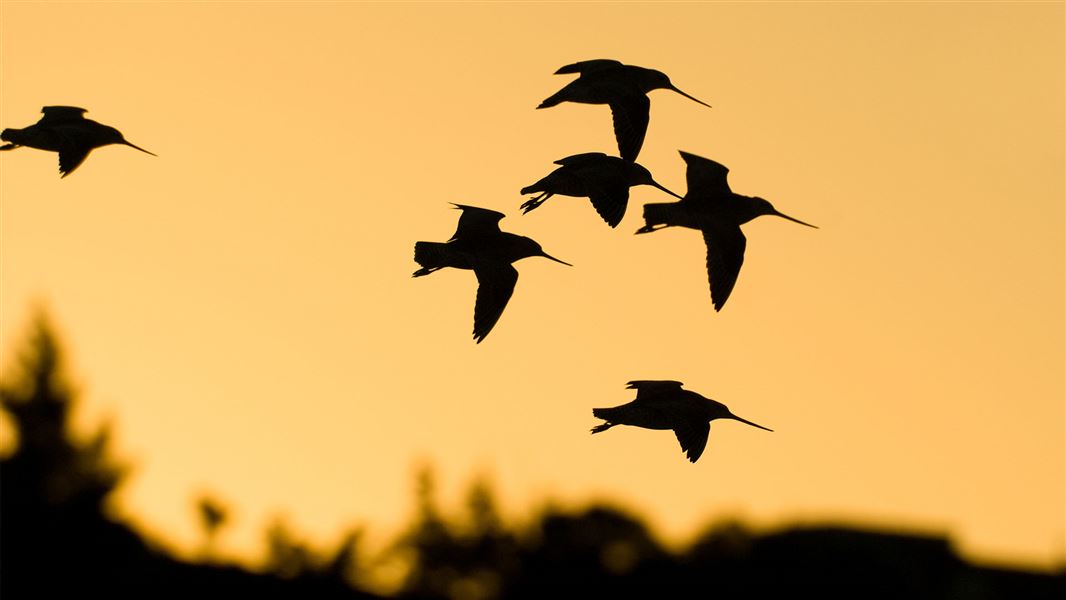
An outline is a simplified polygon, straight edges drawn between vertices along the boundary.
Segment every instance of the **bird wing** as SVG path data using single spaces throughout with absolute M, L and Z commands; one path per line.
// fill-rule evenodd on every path
M 662 395 L 680 391 L 683 385 L 682 382 L 671 380 L 635 380 L 627 382 L 626 389 L 637 389 L 637 400 L 653 399 Z
M 86 158 L 92 148 L 88 146 L 79 144 L 70 143 L 64 144 L 59 153 L 59 169 L 61 177 L 65 177 L 75 170 Z
M 720 311 L 733 289 L 743 263 L 746 244 L 746 239 L 738 225 L 713 225 L 703 229 L 703 235 L 707 250 L 707 267 L 712 300 L 716 311 Z
M 487 336 L 499 319 L 513 293 L 518 277 L 518 272 L 510 263 L 493 261 L 483 261 L 475 265 L 474 271 L 479 283 L 475 304 L 473 336 L 478 344 Z
M 70 119 L 52 123 L 41 129 L 54 135 L 58 147 L 60 170 L 63 177 L 71 173 L 84 161 L 91 150 L 100 145 L 99 140 L 95 133 L 95 128 L 85 126 L 88 124 L 99 126 L 97 122 L 77 117 L 71 117 Z M 73 107 L 46 107 L 51 108 L 70 109 L 71 113 L 84 110 Z
M 88 111 L 83 108 L 70 106 L 44 106 L 41 111 L 43 115 L 37 124 L 51 124 L 82 120 L 84 113 Z
M 459 219 L 457 228 L 450 241 L 465 237 L 496 233 L 500 232 L 498 223 L 505 215 L 497 211 L 466 205 L 454 204 L 455 207 L 463 211 Z
M 554 74 L 560 74 L 583 73 L 600 70 L 624 66 L 622 62 L 611 59 L 592 59 L 571 64 L 561 67 Z
M 644 93 L 624 94 L 608 104 L 612 112 L 615 134 L 621 158 L 630 161 L 636 160 L 644 141 L 649 122 L 650 106 L 650 100 Z
M 627 209 L 630 188 L 622 178 L 615 176 L 609 177 L 594 177 L 586 181 L 586 187 L 589 193 L 589 198 L 597 212 L 610 227 L 614 228 L 620 223 Z
M 673 429 L 682 449 L 686 454 L 687 458 L 694 463 L 699 459 L 703 452 L 707 443 L 710 425 L 708 421 L 689 421 Z
M 576 166 L 585 164 L 589 164 L 601 161 L 609 156 L 601 152 L 590 152 L 573 155 L 554 161 L 554 164 L 565 166 Z
M 687 182 L 688 190 L 686 194 L 686 198 L 690 196 L 708 196 L 713 197 L 732 194 L 727 181 L 728 168 L 712 160 L 682 151 L 680 153 L 687 165 Z

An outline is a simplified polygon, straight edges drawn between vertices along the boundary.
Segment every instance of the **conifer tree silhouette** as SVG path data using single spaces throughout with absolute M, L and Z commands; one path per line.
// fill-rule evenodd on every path
M 110 494 L 117 488 L 127 469 L 110 455 L 110 427 L 105 424 L 83 440 L 71 431 L 71 413 L 78 393 L 67 377 L 64 354 L 47 318 L 40 312 L 33 321 L 28 341 L 12 369 L 7 364 L 0 388 L 0 404 L 10 419 L 16 436 L 14 452 L 0 460 L 0 471 L 3 477 L 3 492 L 0 496 L 0 545 L 5 549 L 0 568 L 0 593 L 20 592 L 32 586 L 39 598 L 107 577 L 99 567 L 102 553 L 114 558 L 148 555 L 142 540 L 126 528 L 108 517 L 105 505 Z M 58 572 L 63 576 L 41 576 Z

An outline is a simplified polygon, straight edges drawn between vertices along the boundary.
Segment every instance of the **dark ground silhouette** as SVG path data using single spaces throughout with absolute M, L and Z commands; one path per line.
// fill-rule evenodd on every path
M 427 468 L 419 477 L 417 516 L 388 552 L 404 556 L 411 567 L 394 597 L 475 600 L 499 598 L 542 598 L 549 594 L 595 597 L 797 597 L 999 599 L 1066 598 L 1066 571 L 1055 575 L 982 567 L 962 560 L 945 539 L 838 527 L 800 528 L 771 533 L 755 533 L 737 523 L 713 527 L 681 553 L 664 548 L 640 518 L 613 506 L 593 506 L 577 512 L 546 507 L 527 525 L 508 524 L 499 516 L 489 484 L 479 480 L 470 487 L 465 514 L 444 516 L 435 504 L 432 473 Z M 256 572 L 210 559 L 197 563 L 179 560 L 125 524 L 107 515 L 104 503 L 126 472 L 109 451 L 109 427 L 103 426 L 85 440 L 71 434 L 69 419 L 76 395 L 65 376 L 61 350 L 45 319 L 39 319 L 13 370 L 7 366 L 0 390 L 0 400 L 17 434 L 15 450 L 0 461 L 0 595 L 6 600 L 130 592 L 153 598 L 197 594 L 211 597 L 376 598 L 357 586 L 365 570 L 358 550 L 359 530 L 350 532 L 338 549 L 323 552 L 312 550 L 279 522 L 268 531 L 270 555 Z M 198 504 L 207 536 L 223 526 L 231 510 L 212 498 L 201 497 Z

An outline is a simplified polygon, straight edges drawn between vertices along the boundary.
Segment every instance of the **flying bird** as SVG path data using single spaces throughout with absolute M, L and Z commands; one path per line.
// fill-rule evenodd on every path
M 638 380 L 628 382 L 627 389 L 637 389 L 637 397 L 627 404 L 609 408 L 593 408 L 593 415 L 606 421 L 590 430 L 594 434 L 604 431 L 616 425 L 627 425 L 658 430 L 673 430 L 688 459 L 694 464 L 702 454 L 706 445 L 711 421 L 717 419 L 732 419 L 768 431 L 772 430 L 734 415 L 725 405 L 692 391 L 682 389 L 683 384 L 679 381 L 663 380 Z
M 125 140 L 123 134 L 116 129 L 83 117 L 86 109 L 69 106 L 47 106 L 42 108 L 43 117 L 36 123 L 28 127 L 20 129 L 8 128 L 0 132 L 0 140 L 10 143 L 0 146 L 0 150 L 10 150 L 23 146 L 59 153 L 59 169 L 62 178 L 69 175 L 83 162 L 92 149 L 111 144 L 123 144 L 154 156 L 156 155 Z
M 681 155 L 687 164 L 687 193 L 679 202 L 645 204 L 643 214 L 646 224 L 636 231 L 638 235 L 671 226 L 678 226 L 701 230 L 707 249 L 707 266 L 713 305 L 716 311 L 720 311 L 733 289 L 743 262 L 746 245 L 746 239 L 739 226 L 761 215 L 774 215 L 813 228 L 817 227 L 779 212 L 764 198 L 739 195 L 731 191 L 727 182 L 728 169 L 717 162 L 682 151 Z
M 414 260 L 422 267 L 413 273 L 413 277 L 420 277 L 446 267 L 473 270 L 479 283 L 475 304 L 473 337 L 478 344 L 487 336 L 499 319 L 513 293 L 518 277 L 518 271 L 510 264 L 525 257 L 541 256 L 568 266 L 573 266 L 546 253 L 539 244 L 530 238 L 500 231 L 498 222 L 506 215 L 497 211 L 465 205 L 453 204 L 462 211 L 455 234 L 445 243 L 420 241 L 415 244 Z
M 606 58 L 579 62 L 561 67 L 555 74 L 579 74 L 578 78 L 542 102 L 537 108 L 548 108 L 566 101 L 589 104 L 609 104 L 612 113 L 614 128 L 620 155 L 624 160 L 635 161 L 640 151 L 649 125 L 650 102 L 647 93 L 656 89 L 670 89 L 704 106 L 711 106 L 676 88 L 664 72 L 625 64 Z
M 588 197 L 596 210 L 606 223 L 613 228 L 619 224 L 626 212 L 630 187 L 638 185 L 650 185 L 678 198 L 682 197 L 655 182 L 650 172 L 639 164 L 596 152 L 573 155 L 554 162 L 561 166 L 535 183 L 520 189 L 522 194 L 541 193 L 520 206 L 524 214 L 532 211 L 555 194 L 576 197 Z

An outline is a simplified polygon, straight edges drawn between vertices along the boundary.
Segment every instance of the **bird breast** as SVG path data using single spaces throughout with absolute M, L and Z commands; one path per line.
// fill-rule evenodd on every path
M 637 426 L 649 429 L 664 430 L 673 429 L 690 417 L 677 403 L 662 398 L 651 402 L 634 402 L 618 407 L 616 413 L 611 420 L 618 423 Z

